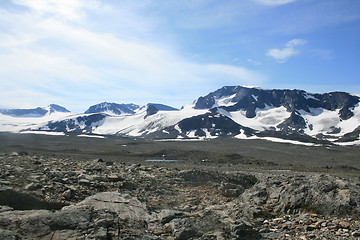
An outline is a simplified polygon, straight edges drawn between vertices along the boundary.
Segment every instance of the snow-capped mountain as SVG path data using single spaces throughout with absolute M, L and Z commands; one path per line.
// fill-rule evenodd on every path
M 360 125 L 360 109 L 358 96 L 343 92 L 334 92 L 321 94 L 317 93 L 310 93 L 300 90 L 282 90 L 274 89 L 270 90 L 250 87 L 234 86 L 226 86 L 199 98 L 195 101 L 179 110 L 162 104 L 148 104 L 142 107 L 132 104 L 103 103 L 92 106 L 83 114 L 72 114 L 64 115 L 60 118 L 32 125 L 25 130 L 60 132 L 68 134 L 87 134 L 114 135 L 136 137 L 185 139 L 190 138 L 215 138 L 221 136 L 227 136 L 245 139 L 263 138 L 268 139 L 272 138 L 318 143 L 344 142 L 359 143 Z
M 194 101 L 194 109 L 210 109 L 230 118 L 240 125 L 247 127 L 256 131 L 255 135 L 262 136 L 277 136 L 289 138 L 299 138 L 304 139 L 304 136 L 310 137 L 314 140 L 326 140 L 333 141 L 342 139 L 355 131 L 351 140 L 359 139 L 359 135 L 356 136 L 357 129 L 360 125 L 360 118 L 359 97 L 343 92 L 335 92 L 320 94 L 314 94 L 299 90 L 268 90 L 256 88 L 249 88 L 238 86 L 224 87 Z M 241 133 L 238 137 L 247 137 L 250 135 Z
M 55 104 L 50 104 L 49 106 L 45 107 L 39 107 L 32 109 L 8 109 L 0 110 L 0 113 L 4 115 L 8 115 L 14 117 L 41 117 L 57 112 L 61 112 L 65 113 L 70 111 L 63 107 Z
M 130 103 L 132 104 L 121 104 L 104 102 L 91 106 L 87 111 L 86 109 L 85 113 L 104 113 L 117 115 L 128 114 L 134 114 L 136 110 L 140 108 L 140 106 Z
M 182 119 L 183 115 L 176 116 L 177 109 L 166 105 L 151 103 L 137 109 L 133 114 L 118 114 L 120 115 L 111 114 L 107 111 L 104 111 L 100 108 L 98 108 L 98 112 L 81 114 L 69 116 L 55 121 L 48 122 L 32 130 L 64 132 L 79 134 L 84 133 L 88 134 L 91 133 L 96 134 L 113 135 L 140 136 L 146 135 L 146 134 L 157 131 L 168 125 L 167 122 L 173 123 L 173 124 Z M 176 115 L 175 120 L 172 120 L 172 115 Z
M 18 132 L 22 131 L 26 129 L 30 129 L 38 127 L 40 125 L 50 121 L 56 121 L 66 116 L 74 115 L 64 107 L 54 104 L 52 104 L 46 107 L 40 107 L 32 109 L 12 109 L 0 110 L 0 131 L 11 132 Z
M 150 103 L 143 107 L 143 109 L 146 109 L 146 114 L 145 118 L 149 116 L 153 115 L 159 112 L 160 111 L 178 111 L 178 109 L 174 108 L 173 107 L 161 104 L 154 103 Z

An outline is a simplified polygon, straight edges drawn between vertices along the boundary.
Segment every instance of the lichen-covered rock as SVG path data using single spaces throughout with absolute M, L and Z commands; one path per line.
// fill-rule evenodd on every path
M 359 181 L 351 181 L 334 176 L 321 174 L 312 174 L 307 176 L 303 175 L 287 176 L 288 175 L 278 176 L 270 176 L 245 191 L 237 200 L 239 214 L 244 215 L 250 218 L 257 217 L 262 217 L 270 215 L 274 215 L 303 212 L 314 212 L 325 215 L 350 216 L 359 216 L 360 210 L 360 188 Z

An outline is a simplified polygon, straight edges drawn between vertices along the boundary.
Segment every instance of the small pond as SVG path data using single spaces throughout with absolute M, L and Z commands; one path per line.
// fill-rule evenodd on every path
M 148 159 L 144 161 L 151 162 L 173 162 L 182 161 L 180 160 L 166 159 Z

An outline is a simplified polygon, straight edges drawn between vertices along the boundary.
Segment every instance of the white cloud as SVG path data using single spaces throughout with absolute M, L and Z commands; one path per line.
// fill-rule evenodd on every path
M 290 48 L 294 48 L 293 47 L 306 44 L 306 41 L 302 39 L 292 39 L 294 40 L 290 40 L 286 45 L 286 47 Z
M 297 0 L 252 0 L 258 3 L 263 5 L 270 6 L 282 5 L 294 2 Z
M 312 57 L 319 58 L 325 60 L 329 60 L 333 59 L 334 55 L 333 57 L 333 51 L 328 49 L 316 48 L 310 50 L 311 56 Z
M 207 67 L 210 72 L 216 76 L 216 74 L 219 74 L 219 77 L 225 77 L 230 80 L 235 84 L 240 82 L 244 84 L 258 84 L 266 80 L 266 77 L 263 75 L 254 71 L 241 67 L 232 66 L 219 64 L 211 64 Z
M 273 58 L 279 62 L 279 63 L 283 63 L 285 62 L 291 57 L 298 54 L 298 51 L 294 50 L 296 49 L 285 47 L 287 48 L 281 49 L 274 49 L 276 48 L 270 49 L 268 50 L 267 55 Z
M 58 17 L 63 19 L 77 21 L 81 20 L 85 15 L 85 9 L 92 9 L 99 8 L 102 4 L 97 0 L 61 0 L 63 1 L 55 0 L 12 0 L 17 4 L 25 6 L 31 9 L 37 13 L 45 16 L 50 14 L 54 17 Z
M 256 66 L 261 65 L 261 63 L 262 62 L 251 59 L 247 59 L 247 63 L 248 62 Z
M 192 62 L 182 57 L 174 48 L 161 44 L 155 44 L 159 39 L 144 39 L 135 31 L 131 32 L 131 25 L 127 28 L 118 28 L 114 31 L 108 31 L 98 30 L 87 21 L 88 10 L 97 11 L 96 1 L 88 1 L 95 4 L 94 8 L 83 0 L 66 1 L 16 0 L 15 3 L 30 7 L 23 13 L 0 10 L 0 61 L 3 65 L 0 69 L 0 91 L 8 93 L 0 95 L 0 102 L 11 102 L 12 107 L 28 107 L 31 102 L 37 105 L 43 106 L 55 101 L 59 104 L 67 103 L 66 107 L 90 104 L 111 99 L 123 102 L 122 98 L 136 103 L 153 100 L 168 102 L 177 99 L 177 105 L 180 100 L 176 94 L 198 97 L 199 93 L 204 94 L 204 89 L 212 90 L 225 84 L 257 84 L 265 80 L 264 76 L 248 69 L 229 65 L 211 64 L 200 64 Z M 144 28 L 153 22 L 146 22 L 139 17 L 140 21 L 136 21 L 136 15 L 132 19 L 136 24 L 144 24 Z M 6 23 L 6 27 L 2 26 L 1 22 Z M 192 97 L 185 101 L 193 101 Z M 143 27 L 137 25 L 138 30 Z M 121 25 L 121 21 L 115 24 Z M 144 100 L 145 96 L 150 99 Z
M 278 63 L 282 63 L 286 62 L 289 58 L 299 54 L 300 51 L 296 49 L 295 48 L 295 47 L 306 44 L 306 41 L 302 39 L 293 39 L 286 43 L 284 48 L 283 49 L 279 49 L 273 48 L 268 50 L 266 55 L 271 57 L 275 59 Z

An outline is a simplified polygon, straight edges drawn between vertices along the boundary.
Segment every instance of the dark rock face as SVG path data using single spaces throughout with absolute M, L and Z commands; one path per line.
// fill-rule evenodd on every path
M 300 90 L 266 90 L 255 88 L 247 88 L 239 86 L 227 86 L 229 87 L 224 87 L 218 90 L 198 99 L 195 104 L 195 109 L 208 109 L 213 108 L 217 98 L 218 99 L 229 96 L 233 96 L 230 101 L 234 105 L 221 107 L 230 112 L 232 111 L 245 110 L 246 112 L 246 117 L 251 118 L 256 117 L 255 109 L 257 108 L 261 109 L 267 106 L 279 107 L 283 106 L 290 112 L 302 110 L 310 113 L 310 108 L 322 108 L 333 111 L 339 108 L 340 112 L 340 118 L 344 120 L 349 119 L 353 114 L 351 110 L 359 101 L 359 97 L 343 92 L 336 92 L 321 94 L 313 94 Z
M 150 103 L 146 105 L 149 107 L 151 106 L 154 107 L 160 111 L 178 111 L 178 109 L 174 108 L 173 107 L 162 104 L 154 103 Z
M 155 107 L 157 106 L 152 105 L 148 105 L 147 109 L 146 110 L 146 114 L 144 118 L 148 118 L 146 117 L 156 114 L 156 113 L 159 112 L 159 109 Z
M 111 112 L 118 115 L 125 114 L 132 114 L 136 113 L 133 111 L 139 108 L 139 106 L 135 104 L 122 104 L 103 102 L 103 103 L 97 104 L 90 107 L 85 113 L 96 113 Z
M 282 131 L 287 132 L 297 132 L 302 133 L 304 128 L 306 127 L 306 123 L 303 117 L 295 110 L 291 113 L 290 117 L 280 124 L 277 127 L 281 129 Z
M 254 131 L 252 129 L 244 127 L 239 124 L 235 122 L 230 118 L 222 114 L 216 112 L 216 109 L 215 111 L 185 119 L 179 122 L 178 125 L 182 132 L 186 132 L 195 130 L 195 136 L 206 136 L 205 129 L 209 132 L 211 136 L 232 136 L 240 134 L 241 130 L 244 130 L 246 134 L 250 134 Z
M 196 101 L 194 109 L 209 109 L 213 107 L 215 103 L 214 97 L 213 94 L 210 94 L 204 97 L 198 97 L 200 98 Z
M 166 105 L 153 103 L 148 103 L 147 106 L 146 111 L 147 113 L 144 118 L 148 118 L 147 117 L 155 114 L 160 111 L 178 111 L 178 109 L 171 107 Z
M 69 133 L 91 133 L 94 127 L 101 125 L 103 120 L 104 120 L 107 115 L 105 114 L 91 114 L 93 115 L 81 116 L 74 119 L 70 119 L 59 121 L 50 122 L 48 123 L 46 128 L 52 130 L 50 131 Z M 42 130 L 44 129 L 39 129 Z
M 355 141 L 359 139 L 360 133 L 360 126 L 358 127 L 353 131 L 349 133 L 344 135 L 343 137 L 338 140 L 340 142 Z

